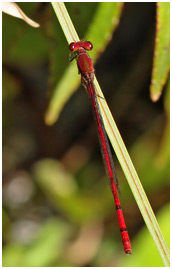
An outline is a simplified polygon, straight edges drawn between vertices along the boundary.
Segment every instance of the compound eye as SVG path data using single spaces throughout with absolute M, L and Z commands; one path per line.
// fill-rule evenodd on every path
M 69 49 L 71 52 L 74 52 L 78 50 L 78 46 L 77 43 L 73 42 L 71 44 L 70 42 Z
M 83 45 L 84 49 L 85 49 L 89 51 L 93 49 L 93 44 L 89 41 L 85 42 L 84 43 L 84 47 Z

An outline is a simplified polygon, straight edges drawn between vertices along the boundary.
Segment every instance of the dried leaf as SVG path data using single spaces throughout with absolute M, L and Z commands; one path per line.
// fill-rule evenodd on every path
M 16 3 L 7 2 L 3 2 L 2 5 L 2 11 L 12 16 L 22 19 L 28 24 L 33 27 L 39 27 L 40 25 L 32 20 L 24 14 L 24 13 Z

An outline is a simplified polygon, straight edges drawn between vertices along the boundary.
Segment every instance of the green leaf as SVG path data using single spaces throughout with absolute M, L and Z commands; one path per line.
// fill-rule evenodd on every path
M 159 150 L 156 159 L 156 165 L 159 167 L 164 167 L 167 163 L 168 161 L 168 169 L 169 171 L 170 157 L 170 78 L 166 86 L 166 89 L 164 97 L 164 107 L 166 114 L 166 124 L 163 129 L 163 136 L 159 145 Z
M 122 11 L 123 3 L 113 2 L 101 2 L 99 5 L 94 17 L 94 19 L 89 28 L 87 34 L 86 32 L 86 36 L 85 40 L 90 40 L 93 44 L 94 45 L 93 50 L 89 52 L 89 54 L 94 62 L 101 55 L 99 54 L 103 52 L 110 41 L 112 37 L 114 31 L 118 25 L 119 24 L 120 16 Z
M 157 15 L 156 36 L 156 40 L 153 65 L 152 77 L 150 90 L 151 98 L 155 103 L 159 98 L 161 94 L 168 77 L 170 65 L 170 3 L 168 2 L 160 2 L 158 3 L 157 4 Z

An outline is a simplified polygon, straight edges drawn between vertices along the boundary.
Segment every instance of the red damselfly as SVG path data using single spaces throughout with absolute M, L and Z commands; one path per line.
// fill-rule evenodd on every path
M 70 61 L 76 58 L 79 72 L 81 75 L 81 81 L 83 85 L 87 90 L 92 106 L 98 130 L 100 146 L 105 166 L 110 182 L 110 184 L 114 199 L 116 207 L 117 214 L 121 235 L 125 253 L 130 254 L 132 253 L 130 241 L 125 222 L 118 195 L 118 189 L 119 191 L 118 183 L 111 151 L 104 125 L 102 117 L 100 111 L 95 88 L 94 81 L 94 71 L 93 64 L 91 59 L 87 53 L 86 50 L 90 51 L 93 47 L 92 43 L 88 41 L 86 42 L 81 41 L 79 42 L 72 42 L 69 46 L 69 50 L 74 53 L 74 57 Z

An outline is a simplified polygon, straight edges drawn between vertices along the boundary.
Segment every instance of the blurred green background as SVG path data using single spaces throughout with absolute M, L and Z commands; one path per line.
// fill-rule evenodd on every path
M 54 89 L 70 64 L 68 60 L 69 54 L 68 45 L 50 3 L 18 3 L 24 12 L 34 20 L 40 23 L 41 27 L 36 29 L 29 26 L 22 20 L 3 14 L 3 121 L 3 266 L 14 267 L 104 266 L 147 267 L 163 266 L 162 262 L 137 206 L 114 153 L 114 158 L 121 190 L 121 202 L 131 240 L 133 252 L 132 256 L 125 256 L 121 241 L 113 199 L 105 173 L 99 147 L 97 135 L 90 104 L 85 89 L 81 86 L 66 103 L 57 122 L 52 126 L 46 126 L 44 117 Z M 105 39 L 104 49 L 98 51 L 95 67 L 96 75 L 120 131 L 165 237 L 169 243 L 169 108 L 169 81 L 164 85 L 162 97 L 156 104 L 149 99 L 155 37 L 156 3 L 125 3 L 117 14 L 118 27 L 113 21 L 114 28 Z M 79 36 L 83 39 L 89 28 L 99 7 L 100 3 L 65 3 Z

